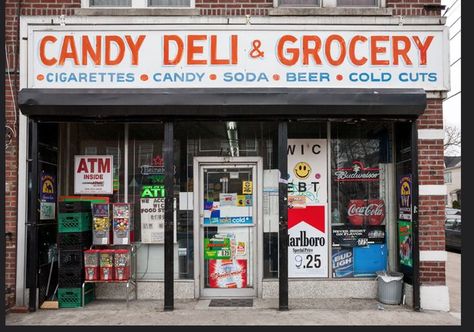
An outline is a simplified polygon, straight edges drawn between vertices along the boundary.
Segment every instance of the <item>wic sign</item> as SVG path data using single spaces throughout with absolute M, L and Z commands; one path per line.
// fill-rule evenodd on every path
M 443 26 L 414 27 L 386 26 L 382 32 L 380 26 L 349 27 L 323 26 L 233 26 L 210 26 L 203 30 L 202 26 L 142 26 L 138 29 L 127 27 L 111 30 L 109 26 L 35 27 L 29 40 L 28 57 L 31 61 L 28 84 L 32 88 L 169 88 L 201 87 L 206 88 L 226 87 L 375 88 L 423 88 L 427 90 L 449 90 L 448 34 Z

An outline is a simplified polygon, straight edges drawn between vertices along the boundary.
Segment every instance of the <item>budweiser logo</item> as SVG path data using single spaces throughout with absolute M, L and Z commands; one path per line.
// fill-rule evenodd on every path
M 349 206 L 348 211 L 348 216 L 383 216 L 384 214 L 384 204 L 370 204 L 366 206 L 358 206 L 354 203 Z
M 348 168 L 341 168 L 337 169 L 334 173 L 335 177 L 335 181 L 339 182 L 350 181 L 377 181 L 380 176 L 380 169 L 376 168 L 365 168 L 363 163 L 359 161 L 353 161 L 352 167 Z
M 349 180 L 369 180 L 373 179 L 377 180 L 379 177 L 379 171 L 375 172 L 359 173 L 355 173 L 347 171 L 343 171 L 339 170 L 334 173 L 336 177 L 336 181 Z

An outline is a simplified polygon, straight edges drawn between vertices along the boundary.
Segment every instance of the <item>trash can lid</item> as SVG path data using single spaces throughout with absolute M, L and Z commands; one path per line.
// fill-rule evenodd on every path
M 377 274 L 377 278 L 375 279 L 381 278 L 384 282 L 397 281 L 402 280 L 404 275 L 400 272 L 390 271 L 391 272 L 383 271 L 377 271 L 376 274 Z

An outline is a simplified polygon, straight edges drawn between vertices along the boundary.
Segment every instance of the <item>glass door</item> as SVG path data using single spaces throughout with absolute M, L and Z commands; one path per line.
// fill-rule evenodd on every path
M 223 296 L 227 297 L 252 296 L 256 295 L 256 196 L 255 184 L 256 164 L 244 164 L 232 163 L 232 165 L 201 165 L 200 170 L 200 225 L 201 269 L 201 296 L 208 297 L 216 297 Z

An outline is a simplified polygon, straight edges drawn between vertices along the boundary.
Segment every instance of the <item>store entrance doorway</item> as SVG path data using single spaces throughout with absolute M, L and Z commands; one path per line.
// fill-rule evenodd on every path
M 195 159 L 194 164 L 196 173 L 194 198 L 195 216 L 195 236 L 198 235 L 195 248 L 195 261 L 200 271 L 195 271 L 198 296 L 202 298 L 217 297 L 253 297 L 257 295 L 257 287 L 259 279 L 258 255 L 259 221 L 260 191 L 261 158 L 241 157 L 217 158 L 201 157 Z

